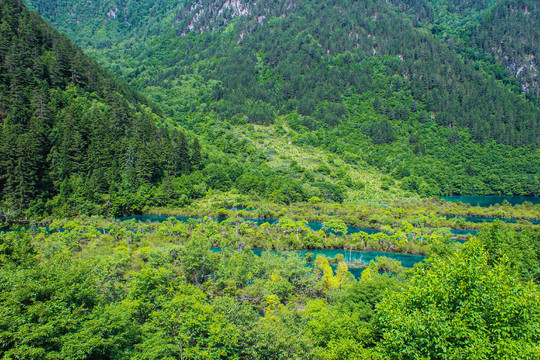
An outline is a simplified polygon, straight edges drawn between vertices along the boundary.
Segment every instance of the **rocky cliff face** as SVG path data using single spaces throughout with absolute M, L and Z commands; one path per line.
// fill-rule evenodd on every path
M 473 41 L 489 53 L 498 61 L 504 64 L 512 73 L 520 83 L 524 92 L 540 96 L 539 68 L 540 44 L 540 6 L 537 1 L 523 0 L 512 2 L 508 1 L 499 3 L 473 33 Z
M 188 0 L 182 3 L 164 0 L 152 1 L 139 1 L 135 2 L 126 0 L 108 1 L 87 1 L 83 0 L 61 1 L 39 1 L 25 0 L 26 4 L 54 23 L 59 23 L 67 25 L 65 30 L 69 31 L 69 26 L 85 26 L 99 22 L 106 26 L 116 24 L 124 28 L 137 27 L 145 27 L 152 31 L 164 31 L 168 28 L 172 28 L 184 35 L 192 31 L 199 33 L 216 30 L 238 17 L 247 18 L 254 24 L 262 24 L 272 16 L 283 16 L 288 12 L 294 10 L 295 1 L 291 0 Z
M 281 0 L 273 1 L 263 0 L 259 1 L 245 0 L 197 0 L 186 3 L 185 8 L 176 18 L 174 27 L 181 30 L 181 34 L 185 35 L 191 31 L 199 33 L 216 30 L 223 26 L 225 26 L 234 19 L 238 17 L 246 19 L 249 25 L 248 28 L 265 23 L 271 17 L 281 17 L 294 10 L 295 1 L 291 0 Z

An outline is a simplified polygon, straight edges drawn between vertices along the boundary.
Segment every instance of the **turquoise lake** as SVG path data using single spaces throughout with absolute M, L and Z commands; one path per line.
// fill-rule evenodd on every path
M 394 259 L 400 261 L 403 266 L 408 268 L 412 267 L 417 263 L 423 261 L 426 257 L 422 255 L 416 255 L 370 251 L 350 251 L 338 249 L 326 249 L 322 250 L 298 250 L 294 251 L 304 258 L 307 253 L 313 253 L 314 256 L 323 255 L 332 258 L 341 253 L 348 262 L 354 262 L 358 261 L 367 264 L 378 257 L 382 256 Z M 145 222 L 162 222 L 167 220 L 170 216 L 142 215 L 135 215 L 118 219 L 121 221 L 133 220 Z M 369 234 L 374 234 L 380 232 L 380 230 L 374 229 L 368 229 L 348 226 L 348 234 L 352 233 L 365 232 Z M 247 221 L 252 221 L 259 225 L 266 222 L 271 224 L 275 224 L 279 221 L 275 219 L 243 219 Z M 321 230 L 323 224 L 319 222 L 309 222 L 308 227 L 315 231 Z M 352 268 L 348 270 L 356 277 L 359 277 L 364 269 L 362 268 Z M 180 221 L 186 222 L 190 219 L 198 221 L 201 217 L 188 217 L 174 216 Z M 263 250 L 257 249 L 251 250 L 258 256 L 262 255 Z M 224 218 L 219 218 L 215 220 L 222 221 L 227 220 Z M 213 251 L 219 251 L 218 248 Z
M 123 221 L 127 221 L 133 219 L 143 222 L 149 221 L 152 222 L 162 222 L 167 220 L 170 216 L 144 215 L 135 215 L 117 219 Z M 347 233 L 349 234 L 363 232 L 370 234 L 375 234 L 381 232 L 381 231 L 377 229 L 361 228 L 357 227 L 347 226 Z M 264 219 L 246 218 L 245 221 L 250 221 L 255 223 L 259 226 L 264 223 L 275 224 L 280 221 L 277 219 Z M 323 226 L 321 222 L 308 222 L 307 226 L 312 230 L 315 231 L 321 230 Z M 186 222 L 190 219 L 197 220 L 197 221 L 201 219 L 201 217 L 192 217 L 176 216 L 172 216 L 174 218 L 182 222 Z M 215 218 L 219 222 L 225 221 L 227 218 Z
M 343 255 L 344 259 L 349 263 L 360 262 L 367 264 L 378 257 L 385 257 L 400 261 L 403 266 L 410 268 L 414 266 L 415 264 L 424 260 L 427 257 L 423 255 L 417 255 L 393 253 L 374 251 L 360 251 L 354 250 L 352 251 L 340 249 L 321 249 L 317 250 L 298 250 L 286 251 L 296 253 L 303 258 L 309 253 L 314 254 L 313 259 L 318 255 L 323 255 L 329 258 L 334 258 L 339 254 Z M 261 256 L 265 250 L 259 249 L 253 249 L 251 250 L 256 256 Z M 218 252 L 222 250 L 219 248 L 215 248 L 211 251 Z M 270 251 L 274 253 L 280 253 L 277 251 Z
M 461 218 L 468 222 L 476 223 L 489 222 L 487 223 L 494 222 L 495 220 L 499 220 L 506 223 L 516 223 L 521 220 L 519 219 L 497 218 L 481 217 L 459 216 L 446 216 L 447 219 Z M 540 220 L 525 220 L 531 223 L 536 225 L 540 224 Z
M 372 260 L 376 260 L 377 257 L 385 257 L 400 261 L 403 267 L 407 268 L 411 268 L 416 264 L 425 260 L 426 256 L 420 255 L 403 254 L 372 251 L 350 251 L 334 249 L 327 249 L 323 250 L 299 250 L 287 251 L 290 252 L 297 253 L 301 258 L 305 258 L 307 253 L 312 253 L 314 262 L 316 255 L 323 255 L 329 258 L 333 258 L 340 253 L 348 263 L 360 262 L 368 265 Z M 350 267 L 349 272 L 357 278 L 360 277 L 365 267 Z M 257 249 L 252 249 L 253 253 L 260 257 L 265 250 Z M 215 248 L 211 250 L 218 253 L 221 249 L 220 248 Z M 335 272 L 337 266 L 335 265 L 331 265 L 331 266 Z M 313 266 L 313 263 L 308 263 L 307 266 Z M 280 253 L 276 251 L 271 251 L 275 253 Z
M 487 207 L 497 204 L 502 204 L 506 200 L 512 205 L 518 205 L 522 204 L 527 201 L 532 203 L 533 205 L 540 204 L 540 197 L 518 196 L 444 196 L 439 199 L 443 199 L 448 202 L 456 202 L 458 201 L 465 204 L 469 204 L 474 206 Z
M 151 222 L 162 222 L 167 220 L 170 216 L 146 215 L 135 215 L 127 217 L 120 218 L 117 220 L 124 221 L 133 220 L 144 222 L 148 221 Z M 372 235 L 381 232 L 380 230 L 376 229 L 364 228 L 349 226 L 348 227 L 347 233 L 350 234 L 362 232 Z M 274 224 L 278 223 L 278 219 L 243 219 L 246 221 L 251 221 L 259 225 L 265 223 Z M 474 235 L 478 232 L 475 230 L 456 230 L 452 229 L 451 233 L 455 235 Z M 322 229 L 322 222 L 310 222 L 306 225 L 311 229 L 315 231 Z M 172 216 L 176 219 L 183 222 L 186 222 L 191 219 L 198 221 L 202 218 L 196 217 Z M 220 222 L 226 220 L 225 218 L 216 218 Z

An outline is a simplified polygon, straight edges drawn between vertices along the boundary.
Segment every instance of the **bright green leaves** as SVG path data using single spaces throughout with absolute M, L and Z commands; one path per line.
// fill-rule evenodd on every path
M 236 358 L 232 354 L 238 340 L 235 326 L 227 323 L 222 315 L 215 314 L 211 305 L 204 302 L 204 294 L 193 287 L 191 294 L 186 291 L 176 295 L 160 304 L 159 311 L 150 312 L 148 320 L 141 328 L 144 334 L 142 343 L 136 346 L 137 354 L 135 359 L 211 359 Z
M 181 269 L 186 278 L 187 281 L 193 284 L 200 284 L 206 280 L 210 276 L 215 273 L 218 258 L 217 255 L 210 250 L 212 244 L 207 240 L 203 234 L 198 233 L 194 233 L 194 236 L 189 241 L 185 243 L 184 247 L 180 248 L 177 257 Z
M 15 232 L 7 232 L 5 233 L 0 233 L 0 268 L 8 268 L 11 266 L 19 266 L 30 267 L 34 265 L 37 260 L 37 253 L 32 244 L 30 236 L 26 234 L 22 235 Z
M 131 352 L 130 348 L 139 341 L 140 337 L 139 324 L 134 320 L 138 302 L 125 300 L 118 303 L 101 305 L 96 307 L 88 318 L 81 325 L 78 331 L 67 334 L 62 338 L 62 349 L 60 353 L 60 358 L 65 359 L 82 359 L 99 358 L 118 359 L 127 358 Z
M 184 223 L 172 218 L 162 223 L 112 222 L 99 218 L 57 221 L 51 225 L 52 234 L 42 231 L 13 232 L 0 235 L 0 350 L 5 358 L 58 359 L 274 359 L 339 360 L 397 358 L 483 359 L 502 358 L 537 359 L 539 352 L 540 294 L 536 284 L 521 281 L 529 268 L 537 240 L 531 232 L 514 233 L 500 229 L 497 223 L 480 236 L 482 240 L 472 240 L 455 253 L 445 252 L 413 270 L 403 271 L 397 262 L 379 257 L 365 269 L 359 281 L 352 277 L 341 253 L 332 264 L 327 257 L 318 256 L 309 267 L 299 254 L 251 251 L 248 243 L 255 230 L 265 234 L 268 229 L 293 238 L 306 224 L 284 216 L 276 226 L 250 226 L 236 218 L 225 224 L 207 220 Z M 411 225 L 404 224 L 399 237 L 420 236 Z M 217 238 L 228 246 L 215 253 L 210 247 Z
M 104 300 L 104 294 L 98 285 L 99 281 L 93 267 L 100 264 L 84 264 L 80 261 L 72 260 L 67 255 L 58 255 L 45 264 L 37 264 L 29 269 L 19 269 L 15 270 L 7 268 L 0 269 L 1 296 L 0 301 L 0 352 L 4 353 L 7 358 L 58 358 L 65 338 L 70 336 L 78 330 L 81 323 L 89 319 L 94 307 Z
M 434 258 L 424 266 L 418 269 L 410 284 L 404 292 L 393 294 L 378 306 L 383 334 L 383 343 L 390 357 L 398 359 L 429 358 L 455 359 L 460 358 L 475 358 L 479 359 L 498 358 L 536 358 L 539 354 L 540 331 L 538 325 L 540 321 L 540 292 L 532 283 L 522 283 L 504 259 L 490 266 L 488 253 L 484 249 L 479 241 L 472 241 L 466 244 L 463 249 L 448 259 Z
M 493 263 L 503 258 L 517 268 L 523 277 L 528 280 L 532 280 L 539 284 L 540 280 L 540 233 L 537 231 L 526 230 L 521 232 L 517 232 L 504 228 L 503 223 L 498 221 L 485 227 L 484 231 L 481 232 L 478 237 L 482 242 L 488 253 L 490 263 Z

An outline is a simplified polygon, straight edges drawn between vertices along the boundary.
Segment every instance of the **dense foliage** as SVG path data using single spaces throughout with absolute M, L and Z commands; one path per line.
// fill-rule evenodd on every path
M 357 359 L 469 358 L 471 354 L 482 359 L 497 357 L 533 359 L 539 355 L 539 291 L 529 274 L 518 271 L 523 265 L 539 267 L 540 257 L 529 258 L 526 250 L 515 249 L 511 260 L 491 249 L 504 247 L 516 234 L 510 231 L 499 232 L 500 224 L 448 255 L 439 255 L 409 271 L 387 259 L 379 258 L 367 266 L 358 280 L 347 271 L 351 265 L 344 256 L 329 259 L 321 255 L 301 257 L 295 252 L 263 252 L 259 256 L 245 246 L 254 235 L 248 228 L 240 228 L 232 222 L 219 224 L 212 221 L 182 223 L 172 220 L 161 223 L 119 222 L 93 218 L 53 222 L 49 228 L 0 234 L 0 356 L 5 359 L 23 358 L 40 359 L 159 359 L 172 358 L 195 359 Z M 291 240 L 296 236 L 281 225 L 271 231 Z M 521 239 L 538 247 L 538 236 L 521 235 Z M 212 251 L 211 245 L 222 246 L 219 252 Z
M 34 13 L 29 12 L 20 1 L 0 1 L 1 44 L 0 49 L 0 117 L 2 121 L 0 141 L 0 174 L 1 212 L 4 223 L 15 216 L 38 217 L 43 214 L 66 216 L 81 214 L 103 214 L 114 216 L 141 212 L 145 206 L 181 206 L 206 195 L 208 191 L 228 191 L 233 188 L 284 203 L 302 201 L 314 196 L 340 201 L 345 197 L 343 187 L 313 178 L 314 186 L 306 190 L 300 181 L 291 176 L 261 166 L 260 154 L 248 143 L 221 131 L 207 130 L 207 139 L 213 143 L 206 151 L 195 136 L 169 121 L 156 106 L 134 91 L 123 81 L 117 80 L 86 56 L 65 37 L 53 29 Z M 225 147 L 233 150 L 237 156 L 227 156 Z
M 412 196 L 468 193 L 537 195 L 540 188 L 540 118 L 536 72 L 538 5 L 529 0 L 246 1 L 26 1 L 124 80 L 116 79 L 18 0 L 0 0 L 0 222 L 8 230 L 0 232 L 0 359 L 297 359 L 330 360 L 384 359 L 540 358 L 540 206 L 527 202 L 512 207 L 507 201 L 484 208 Z M 141 213 L 179 216 L 114 217 Z M 151 102 L 131 88 L 142 90 Z
M 155 184 L 166 175 L 177 176 L 191 171 L 192 158 L 201 156 L 188 143 L 182 132 L 155 126 L 160 117 L 158 108 L 151 109 L 147 101 L 134 91 L 124 82 L 116 80 L 85 55 L 66 38 L 53 29 L 34 13 L 29 13 L 20 1 L 0 1 L 0 25 L 2 29 L 0 52 L 0 115 L 2 122 L 0 145 L 0 191 L 6 208 L 23 210 L 33 206 L 36 213 L 46 208 L 65 209 L 66 213 L 73 209 L 72 198 L 83 198 L 83 204 L 76 204 L 86 213 L 100 212 L 92 207 L 101 205 L 127 207 L 116 212 L 130 211 L 128 201 L 116 201 L 109 196 L 135 193 L 142 184 Z
M 489 256 L 480 243 L 475 241 L 468 244 L 457 254 L 447 259 L 433 259 L 426 264 L 424 268 L 419 268 L 405 291 L 391 296 L 380 304 L 380 320 L 383 333 L 383 342 L 396 359 L 428 358 L 432 359 L 487 358 L 509 358 L 532 359 L 539 356 L 537 324 L 539 320 L 537 311 L 533 302 L 538 302 L 538 288 L 531 283 L 515 282 L 515 272 L 505 259 L 489 265 Z
M 534 26 L 535 4 L 490 1 L 480 2 L 439 0 L 434 2 L 414 1 L 383 1 L 339 2 L 330 6 L 324 2 L 239 2 L 234 5 L 225 1 L 190 2 L 180 5 L 170 2 L 122 2 L 108 3 L 73 1 L 60 4 L 38 1 L 27 1 L 105 64 L 164 107 L 165 112 L 208 140 L 214 139 L 206 124 L 216 118 L 237 128 L 246 123 L 273 124 L 285 129 L 282 135 L 297 146 L 314 146 L 348 159 L 355 166 L 374 166 L 399 181 L 402 189 L 423 195 L 458 194 L 495 194 L 536 195 L 539 187 L 538 168 L 539 110 L 533 84 L 535 64 L 522 62 L 534 57 L 538 27 Z M 505 49 L 491 57 L 492 41 L 502 41 Z M 522 10 L 528 13 L 510 22 L 505 14 L 521 14 Z M 508 59 L 509 52 L 521 60 Z M 505 71 L 506 64 L 513 69 L 513 73 Z M 513 74 L 524 83 L 521 88 Z M 513 40 L 500 39 L 501 33 Z
M 506 0 L 502 1 L 492 0 L 472 1 L 462 0 L 398 0 L 393 2 L 398 5 L 402 11 L 408 12 L 415 24 L 428 30 L 438 37 L 445 40 L 449 46 L 457 51 L 463 56 L 472 60 L 495 78 L 511 85 L 519 83 L 523 92 L 527 93 L 530 99 L 537 101 L 540 94 L 540 89 L 537 78 L 538 68 L 537 58 L 540 53 L 540 48 L 538 44 L 540 39 L 540 29 L 537 25 L 540 19 L 540 10 L 536 1 L 532 0 Z M 506 77 L 510 73 L 513 78 Z

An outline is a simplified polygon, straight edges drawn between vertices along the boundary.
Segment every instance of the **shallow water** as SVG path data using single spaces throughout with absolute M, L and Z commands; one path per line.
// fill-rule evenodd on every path
M 415 264 L 424 260 L 425 256 L 421 255 L 417 255 L 393 253 L 374 251 L 361 251 L 355 250 L 351 251 L 338 249 L 321 249 L 317 250 L 296 250 L 292 252 L 298 253 L 301 257 L 305 257 L 307 253 L 313 253 L 313 260 L 318 255 L 323 255 L 330 258 L 334 258 L 336 255 L 341 254 L 347 262 L 355 262 L 357 261 L 369 264 L 370 261 L 382 256 L 400 261 L 404 267 L 413 267 Z M 258 249 L 254 249 L 253 251 L 256 255 L 260 256 L 264 250 Z
M 452 229 L 451 232 L 452 234 L 457 235 L 476 235 L 478 232 L 478 230 L 472 230 L 466 229 L 464 230 L 460 229 Z
M 420 255 L 416 255 L 370 251 L 349 251 L 337 249 L 326 249 L 322 250 L 295 250 L 302 258 L 308 253 L 312 253 L 314 258 L 318 255 L 323 255 L 332 258 L 341 253 L 347 262 L 361 262 L 367 264 L 378 257 L 382 256 L 394 259 L 400 261 L 403 266 L 409 268 L 415 264 L 424 260 L 426 256 Z M 162 222 L 167 220 L 171 216 L 141 215 L 119 218 L 120 221 L 126 221 L 134 219 L 138 221 Z M 379 233 L 381 230 L 355 227 L 348 226 L 348 234 L 354 233 L 365 232 L 369 234 Z M 264 223 L 275 224 L 280 220 L 274 219 L 243 219 L 246 221 L 251 221 L 259 225 Z M 310 222 L 306 225 L 312 230 L 317 231 L 322 228 L 322 222 Z M 355 277 L 359 277 L 365 268 L 349 268 L 349 270 Z M 202 217 L 190 217 L 174 216 L 177 220 L 186 222 L 190 219 L 199 221 Z M 258 249 L 251 250 L 257 255 L 260 256 L 264 250 Z M 226 220 L 224 217 L 215 219 L 220 222 Z M 219 247 L 212 250 L 215 251 L 220 251 Z
M 448 202 L 455 202 L 459 201 L 465 204 L 470 204 L 474 206 L 487 207 L 497 204 L 502 204 L 506 200 L 512 205 L 518 205 L 522 204 L 527 201 L 532 203 L 533 205 L 540 204 L 540 197 L 518 196 L 444 196 L 439 199 L 443 199 Z
M 367 265 L 378 257 L 385 257 L 400 261 L 403 267 L 411 268 L 416 264 L 425 260 L 426 256 L 420 255 L 403 254 L 374 251 L 359 251 L 355 250 L 351 251 L 336 249 L 323 249 L 319 250 L 300 250 L 286 251 L 296 253 L 304 259 L 307 253 L 313 253 L 313 262 L 317 255 L 323 255 L 329 258 L 333 258 L 340 253 L 348 263 L 360 262 Z M 348 270 L 358 279 L 365 268 L 365 267 L 353 267 Z M 259 249 L 252 249 L 253 253 L 260 257 L 265 250 Z M 222 250 L 219 248 L 213 248 L 212 251 L 217 252 Z M 336 270 L 336 266 L 332 265 L 332 269 Z M 308 266 L 312 266 L 314 263 L 308 263 Z M 277 251 L 271 251 L 275 253 L 280 253 Z
M 446 216 L 447 219 L 461 218 L 468 222 L 477 223 L 481 223 L 485 222 L 490 223 L 496 221 L 494 220 L 499 220 L 506 223 L 516 223 L 522 219 L 497 218 L 483 217 L 460 216 Z M 540 224 L 540 220 L 531 220 L 527 219 L 526 221 L 536 225 Z
M 117 218 L 121 221 L 126 221 L 134 219 L 138 221 L 144 222 L 148 221 L 153 222 L 162 222 L 166 220 L 172 216 L 143 215 L 134 215 L 129 217 Z M 363 228 L 357 227 L 347 226 L 347 233 L 350 234 L 355 233 L 364 232 L 368 234 L 375 234 L 381 232 L 380 230 L 376 229 Z M 264 223 L 268 223 L 272 225 L 277 223 L 280 221 L 277 219 L 253 219 L 247 218 L 243 221 L 250 221 L 255 223 L 259 226 Z M 313 231 L 317 231 L 321 230 L 323 226 L 321 222 L 308 222 L 307 226 Z M 194 217 L 174 216 L 171 217 L 183 222 L 187 222 L 190 218 L 191 219 L 198 221 L 202 219 L 201 217 Z M 216 220 L 219 222 L 225 221 L 227 218 L 218 218 L 214 220 Z
M 153 222 L 162 222 L 167 220 L 170 216 L 142 215 L 128 216 L 130 217 L 119 218 L 120 221 L 126 221 L 134 219 L 138 221 L 144 222 L 148 221 Z M 382 232 L 380 230 L 376 229 L 363 228 L 350 226 L 347 226 L 347 234 L 350 234 L 364 232 L 371 235 Z M 260 226 L 262 223 L 276 224 L 280 220 L 274 219 L 245 219 L 243 220 L 253 222 Z M 479 232 L 476 230 L 458 230 L 452 229 L 451 233 L 455 235 L 475 235 Z M 314 231 L 318 231 L 322 229 L 322 222 L 308 222 L 308 227 Z M 186 222 L 190 219 L 197 221 L 201 220 L 201 217 L 192 217 L 174 216 L 178 221 Z M 225 218 L 217 218 L 219 222 L 226 220 Z M 341 236 L 341 233 L 337 234 Z

